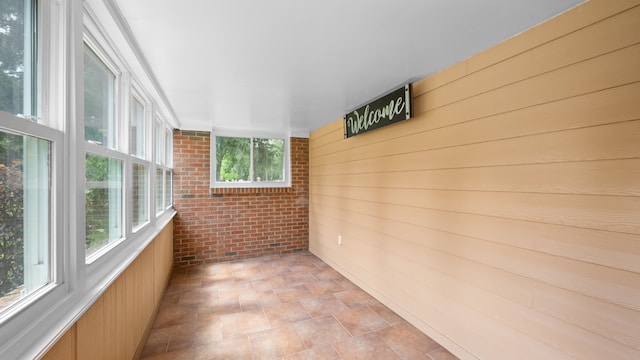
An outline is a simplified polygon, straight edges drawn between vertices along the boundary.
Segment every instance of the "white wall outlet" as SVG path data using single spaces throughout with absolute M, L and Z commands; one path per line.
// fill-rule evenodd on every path
M 340 235 L 338 235 L 338 239 L 337 242 L 338 240 L 338 245 L 342 245 L 342 236 Z

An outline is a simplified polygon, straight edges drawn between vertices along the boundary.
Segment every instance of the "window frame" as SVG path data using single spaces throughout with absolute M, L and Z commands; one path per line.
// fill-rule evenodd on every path
M 149 135 L 151 127 L 152 129 L 150 118 L 150 102 L 146 96 L 144 96 L 137 83 L 132 81 L 130 85 L 128 101 L 128 123 L 127 121 L 128 129 L 127 133 L 129 140 L 127 146 L 128 150 L 128 154 L 136 159 L 146 161 L 144 162 L 149 162 L 151 156 Z M 143 139 L 144 143 L 142 147 L 143 155 L 138 154 L 134 154 L 134 150 L 131 145 L 132 136 L 131 132 L 131 128 L 133 124 L 134 118 L 133 114 L 134 110 L 134 106 L 136 101 L 143 107 L 143 122 L 144 130 Z
M 4 326 L 10 323 L 18 322 L 27 309 L 52 303 L 63 295 L 67 290 L 64 285 L 64 251 L 65 247 L 63 234 L 64 228 L 61 224 L 64 218 L 64 199 L 66 195 L 63 190 L 65 161 L 63 153 L 63 144 L 64 136 L 62 132 L 44 125 L 36 123 L 8 113 L 0 111 L 0 130 L 17 135 L 34 137 L 50 142 L 49 170 L 50 174 L 49 183 L 50 190 L 49 195 L 49 204 L 50 208 L 49 215 L 49 279 L 48 283 L 12 304 L 0 312 L 0 326 Z
M 0 127 L 8 132 L 49 140 L 50 147 L 50 241 L 49 284 L 35 291 L 0 314 L 0 351 L 0 358 L 40 358 L 57 338 L 77 320 L 115 279 L 137 258 L 177 213 L 170 206 L 160 214 L 155 214 L 153 193 L 155 164 L 153 149 L 153 113 L 162 118 L 161 127 L 179 128 L 175 115 L 134 48 L 131 52 L 132 34 L 117 26 L 117 17 L 109 11 L 109 4 L 99 0 L 76 1 L 70 0 L 48 1 L 38 0 L 38 47 L 37 70 L 40 83 L 35 98 L 39 112 L 37 118 L 0 112 Z M 125 198 L 123 210 L 125 239 L 112 247 L 101 256 L 88 264 L 85 255 L 85 160 L 87 151 L 99 155 L 123 159 L 123 182 Z M 115 64 L 119 78 L 115 88 L 115 122 L 117 136 L 114 149 L 87 143 L 84 137 L 84 108 L 83 103 L 84 75 L 83 62 L 85 46 L 88 42 L 95 53 L 106 57 Z M 146 163 L 149 173 L 149 223 L 133 231 L 130 219 L 131 209 L 131 171 L 133 162 Z M 146 135 L 147 159 L 141 160 L 129 154 L 129 98 L 136 90 L 136 83 L 141 96 L 148 100 L 146 113 L 148 129 Z M 171 167 L 164 166 L 163 171 L 172 171 Z
M 244 132 L 221 130 L 212 130 L 210 137 L 210 188 L 287 188 L 291 187 L 290 141 L 290 134 L 266 132 Z M 258 138 L 279 139 L 284 141 L 284 152 L 283 157 L 284 177 L 284 181 L 254 181 L 251 179 L 248 181 L 228 182 L 216 181 L 216 140 L 218 136 L 221 137 L 230 137 L 247 138 L 251 139 Z M 253 156 L 250 154 L 250 162 L 253 163 Z
M 130 176 L 129 133 L 129 118 L 127 114 L 130 110 L 126 97 L 131 95 L 127 90 L 131 85 L 124 73 L 125 67 L 117 58 L 110 47 L 106 39 L 100 39 L 99 33 L 89 25 L 96 25 L 85 22 L 83 34 L 83 60 L 85 51 L 92 51 L 96 58 L 114 75 L 113 112 L 113 129 L 114 139 L 108 139 L 108 144 L 96 144 L 86 140 L 85 136 L 76 140 L 83 143 L 83 153 L 85 176 L 86 172 L 86 155 L 91 154 L 122 161 L 122 192 L 120 222 L 123 228 L 120 238 L 111 241 L 87 257 L 85 252 L 85 264 L 91 265 L 127 239 L 129 234 L 129 206 L 126 200 L 130 187 Z M 83 207 L 83 226 L 86 227 L 86 208 Z M 80 120 L 82 129 L 86 129 L 83 112 Z M 83 184 L 84 193 L 86 194 L 86 184 Z M 83 238 L 86 245 L 86 231 Z M 84 100 L 84 87 L 82 96 Z M 113 143 L 113 148 L 109 146 Z

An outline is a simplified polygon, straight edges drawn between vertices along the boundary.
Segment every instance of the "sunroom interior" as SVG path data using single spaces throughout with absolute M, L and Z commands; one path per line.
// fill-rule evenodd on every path
M 3 0 L 0 4 L 0 332 L 0 359 L 48 359 L 368 358 L 431 359 L 640 359 L 640 0 L 472 1 L 314 2 L 99 0 Z M 201 344 L 196 333 L 181 334 L 187 343 L 151 347 L 169 325 L 162 309 L 178 305 L 183 321 L 209 321 L 221 331 Z M 345 337 L 322 343 L 309 340 L 305 324 L 273 321 L 273 308 L 295 306 L 307 321 L 331 321 Z M 265 322 L 250 333 L 227 332 L 224 322 L 241 315 L 207 312 L 236 290 L 236 312 L 262 316 Z M 437 345 L 416 353 L 396 347 L 386 337 L 398 323 Z M 258 341 L 266 331 L 295 338 L 297 346 L 266 348 Z M 375 102 L 398 88 L 405 94 L 375 111 Z M 381 323 L 354 324 L 352 318 L 375 313 Z M 315 298 L 328 299 L 335 310 L 321 310 Z M 355 302 L 348 291 L 357 291 L 371 302 Z M 391 122 L 392 114 L 406 112 L 406 119 Z M 232 349 L 241 337 L 247 346 Z

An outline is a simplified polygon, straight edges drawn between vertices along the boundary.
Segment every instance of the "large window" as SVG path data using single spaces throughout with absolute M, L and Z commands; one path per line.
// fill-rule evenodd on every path
M 40 81 L 38 67 L 38 2 L 29 0 L 2 0 L 0 4 L 0 110 L 15 116 L 0 113 L 0 314 L 29 297 L 45 285 L 51 282 L 55 275 L 51 267 L 54 238 L 51 225 L 52 157 L 54 141 L 42 138 L 42 134 L 50 132 L 59 140 L 59 134 L 40 125 L 26 126 L 24 118 L 39 122 L 39 108 L 38 94 Z
M 216 159 L 214 165 L 212 162 L 212 187 L 281 187 L 289 185 L 288 144 L 288 139 L 284 137 L 238 137 L 213 135 L 215 145 L 212 150 L 212 160 Z
M 152 85 L 145 72 L 131 72 L 140 67 L 139 59 L 128 50 L 128 43 L 106 29 L 99 14 L 108 13 L 95 8 L 105 6 L 101 1 L 0 0 L 0 345 L 0 359 L 37 358 L 44 344 L 54 340 L 57 330 L 89 307 L 91 301 L 144 247 L 171 216 L 172 157 L 171 112 Z M 156 128 L 159 141 L 154 144 Z M 160 208 L 157 214 L 153 211 L 157 204 Z
M 116 85 L 117 79 L 114 73 L 89 46 L 85 46 L 84 53 L 84 126 L 87 151 L 85 161 L 85 258 L 90 259 L 104 247 L 124 238 L 125 234 L 123 225 L 124 213 L 123 196 L 124 192 L 123 169 L 123 160 L 113 157 L 118 153 L 110 152 L 105 148 L 116 149 L 117 120 L 115 115 L 116 103 Z
M 15 134 L 0 130 L 0 312 L 49 282 L 51 277 L 50 268 L 50 246 L 51 242 L 50 225 L 50 183 L 51 145 L 49 141 L 30 136 Z

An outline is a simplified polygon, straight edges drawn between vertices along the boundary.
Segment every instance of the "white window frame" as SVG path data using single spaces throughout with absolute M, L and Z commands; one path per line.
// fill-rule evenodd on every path
M 110 11 L 110 1 L 94 0 L 39 0 L 38 24 L 39 48 L 38 58 L 40 85 L 37 97 L 40 110 L 38 118 L 0 113 L 0 127 L 8 132 L 22 134 L 51 141 L 50 182 L 50 216 L 51 238 L 50 283 L 34 292 L 0 314 L 0 359 L 40 358 L 65 331 L 69 329 L 173 218 L 175 211 L 166 210 L 159 214 L 154 213 L 155 159 L 153 114 L 162 119 L 161 127 L 180 127 L 172 110 L 136 51 L 131 51 L 131 34 L 119 25 L 117 14 Z M 124 205 L 123 211 L 125 239 L 88 263 L 85 256 L 85 160 L 87 152 L 123 160 Z M 116 87 L 116 150 L 85 142 L 84 135 L 84 111 L 83 100 L 84 88 L 83 65 L 85 42 L 107 65 L 112 61 L 118 76 Z M 149 170 L 149 223 L 133 232 L 130 219 L 131 168 L 133 162 L 147 163 Z M 148 133 L 146 138 L 147 158 L 140 160 L 129 153 L 129 100 L 136 90 L 146 100 Z M 164 166 L 163 173 L 172 167 Z M 137 74 L 136 84 L 131 85 Z
M 32 308 L 45 306 L 55 303 L 56 299 L 60 299 L 67 290 L 66 286 L 61 286 L 64 282 L 64 257 L 63 228 L 62 224 L 64 217 L 64 182 L 63 178 L 65 163 L 63 155 L 63 141 L 64 137 L 62 132 L 24 119 L 4 112 L 0 112 L 0 130 L 11 133 L 43 139 L 50 142 L 50 151 L 49 178 L 50 182 L 49 205 L 49 249 L 48 253 L 49 275 L 48 283 L 11 305 L 0 314 L 0 328 L 10 329 L 21 322 L 33 316 L 26 311 Z
M 124 65 L 118 58 L 93 21 L 85 16 L 83 39 L 84 46 L 83 51 L 87 48 L 112 72 L 115 78 L 113 99 L 114 103 L 114 123 L 113 134 L 109 134 L 115 148 L 110 148 L 109 144 L 103 145 L 94 144 L 85 140 L 84 135 L 82 139 L 84 144 L 84 156 L 86 160 L 86 154 L 91 154 L 122 161 L 122 198 L 119 202 L 122 206 L 120 223 L 123 227 L 121 237 L 111 241 L 94 253 L 85 257 L 86 264 L 90 265 L 126 240 L 129 234 L 129 207 L 126 194 L 130 191 L 129 172 L 131 167 L 128 154 L 129 140 L 129 116 L 130 110 L 127 105 L 129 104 L 128 97 L 130 93 L 129 89 L 131 83 L 124 73 Z M 82 128 L 85 129 L 83 112 L 82 117 Z M 82 214 L 86 217 L 86 208 Z M 86 242 L 86 233 L 84 241 Z
M 151 105 L 148 99 L 140 89 L 136 82 L 132 81 L 130 88 L 129 104 L 128 109 L 128 137 L 131 137 L 131 127 L 133 120 L 132 115 L 134 100 L 141 104 L 143 108 L 144 123 L 144 136 L 143 157 L 138 154 L 133 154 L 133 149 L 130 148 L 131 141 L 128 144 L 128 153 L 135 158 L 149 162 L 151 157 L 150 144 L 150 136 L 152 125 L 150 111 Z
M 244 132 L 220 130 L 212 130 L 210 138 L 210 188 L 284 188 L 291 187 L 290 143 L 290 134 L 262 132 Z M 251 180 L 247 181 L 229 182 L 224 182 L 216 181 L 216 136 L 225 137 L 256 138 L 263 138 L 280 139 L 284 140 L 284 181 L 262 181 L 258 182 Z M 251 154 L 251 164 L 253 161 L 253 157 Z

